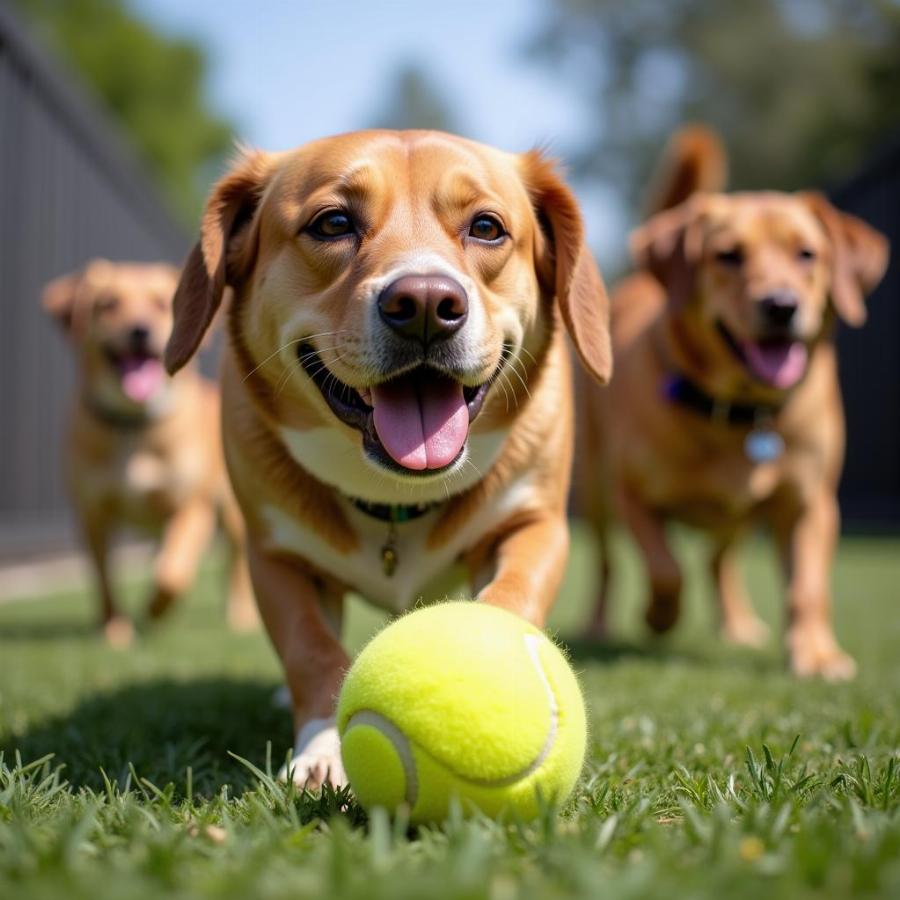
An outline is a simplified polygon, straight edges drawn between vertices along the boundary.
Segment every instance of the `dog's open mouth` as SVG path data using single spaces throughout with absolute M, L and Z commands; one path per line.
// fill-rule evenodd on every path
M 717 328 L 732 352 L 755 379 L 780 390 L 787 390 L 797 384 L 803 377 L 806 371 L 808 360 L 808 349 L 802 341 L 783 338 L 762 339 L 754 341 L 740 340 L 733 335 L 722 322 L 717 322 Z
M 150 353 L 119 352 L 108 348 L 105 354 L 118 375 L 121 388 L 128 399 L 137 404 L 147 403 L 160 387 L 166 377 L 161 358 Z
M 365 450 L 387 466 L 407 473 L 416 472 L 432 474 L 453 464 L 463 453 L 470 425 L 480 411 L 491 380 L 476 386 L 467 386 L 427 365 L 423 365 L 366 389 L 357 390 L 337 379 L 321 360 L 311 345 L 303 343 L 298 346 L 298 358 L 304 370 L 316 385 L 333 412 L 341 421 L 362 431 Z

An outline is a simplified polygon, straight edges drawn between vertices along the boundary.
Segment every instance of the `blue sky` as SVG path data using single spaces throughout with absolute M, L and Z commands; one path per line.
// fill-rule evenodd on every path
M 440 2 L 397 0 L 258 0 L 254 3 L 229 0 L 131 0 L 134 9 L 166 33 L 188 36 L 203 44 L 211 56 L 210 93 L 213 104 L 238 124 L 240 140 L 271 151 L 293 147 L 313 138 L 367 126 L 383 106 L 393 72 L 406 61 L 422 62 L 451 104 L 463 134 L 514 151 L 545 144 L 564 160 L 567 149 L 578 144 L 587 114 L 579 94 L 567 80 L 526 59 L 522 48 L 541 23 L 548 0 L 446 0 Z M 602 254 L 621 244 L 621 218 L 606 191 L 578 191 L 585 209 L 591 242 Z

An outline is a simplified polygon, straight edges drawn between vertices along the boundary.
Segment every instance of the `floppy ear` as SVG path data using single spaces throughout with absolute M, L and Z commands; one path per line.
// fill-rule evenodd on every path
M 183 367 L 197 350 L 220 305 L 226 285 L 238 283 L 249 272 L 256 250 L 258 226 L 254 222 L 254 215 L 271 171 L 269 155 L 258 151 L 245 154 L 228 174 L 216 184 L 207 203 L 201 224 L 200 237 L 187 258 L 173 300 L 174 326 L 163 357 L 167 371 L 172 375 Z
M 72 326 L 74 309 L 79 286 L 82 279 L 81 271 L 58 277 L 45 286 L 41 296 L 41 303 L 47 313 L 66 331 L 70 331 Z
M 695 268 L 702 254 L 702 233 L 701 229 L 702 201 L 700 197 L 693 197 L 679 205 L 654 216 L 632 232 L 629 241 L 632 258 L 637 266 L 650 272 L 667 290 L 670 301 L 676 305 L 685 305 L 693 292 Z
M 82 269 L 57 278 L 47 284 L 42 292 L 41 301 L 44 308 L 66 332 L 71 334 L 82 330 L 90 308 L 90 284 L 102 280 L 103 274 L 113 265 L 108 260 L 98 258 L 90 261 Z
M 867 315 L 864 299 L 880 282 L 886 270 L 889 256 L 889 245 L 887 239 L 879 232 L 857 217 L 839 211 L 821 193 L 809 192 L 800 196 L 822 223 L 830 240 L 832 252 L 831 298 L 835 309 L 844 321 L 853 326 L 859 326 L 865 323 Z
M 539 280 L 545 290 L 556 298 L 563 320 L 582 364 L 600 383 L 607 383 L 612 373 L 612 356 L 609 327 L 609 304 L 603 280 L 585 240 L 583 220 L 575 197 L 559 176 L 553 163 L 536 151 L 523 155 L 523 177 L 541 228 L 536 238 L 535 259 Z

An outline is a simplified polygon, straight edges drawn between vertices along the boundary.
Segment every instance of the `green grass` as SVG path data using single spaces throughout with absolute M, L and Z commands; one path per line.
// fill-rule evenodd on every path
M 900 618 L 897 607 L 900 540 L 845 539 L 834 574 L 839 635 L 861 665 L 854 684 L 799 683 L 786 675 L 776 640 L 762 652 L 736 651 L 717 642 L 698 543 L 680 540 L 692 576 L 686 614 L 677 632 L 665 642 L 651 641 L 640 628 L 641 576 L 631 548 L 617 548 L 625 570 L 618 589 L 615 642 L 599 649 L 569 642 L 590 706 L 592 742 L 588 767 L 571 803 L 529 825 L 454 818 L 442 827 L 409 832 L 403 823 L 364 814 L 343 795 L 306 796 L 267 777 L 292 742 L 288 716 L 269 702 L 280 671 L 264 635 L 230 636 L 222 622 L 219 575 L 214 564 L 174 618 L 126 653 L 108 649 L 90 630 L 93 603 L 82 591 L 0 606 L 0 898 L 292 898 L 552 898 L 556 897 L 777 898 L 900 896 Z M 569 579 L 551 624 L 563 639 L 575 635 L 594 587 L 591 542 L 577 533 Z M 758 607 L 775 627 L 781 614 L 778 580 L 766 544 L 750 545 L 744 561 Z M 357 648 L 382 620 L 356 602 L 348 616 L 347 643 Z M 139 583 L 130 587 L 130 602 L 139 603 Z

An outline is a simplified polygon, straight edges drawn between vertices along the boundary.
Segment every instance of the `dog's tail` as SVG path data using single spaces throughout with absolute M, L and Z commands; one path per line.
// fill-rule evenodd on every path
M 678 205 L 694 193 L 723 191 L 726 187 L 728 164 L 726 151 L 720 137 L 711 129 L 697 123 L 680 128 L 668 141 L 651 180 L 643 210 L 645 219 Z

